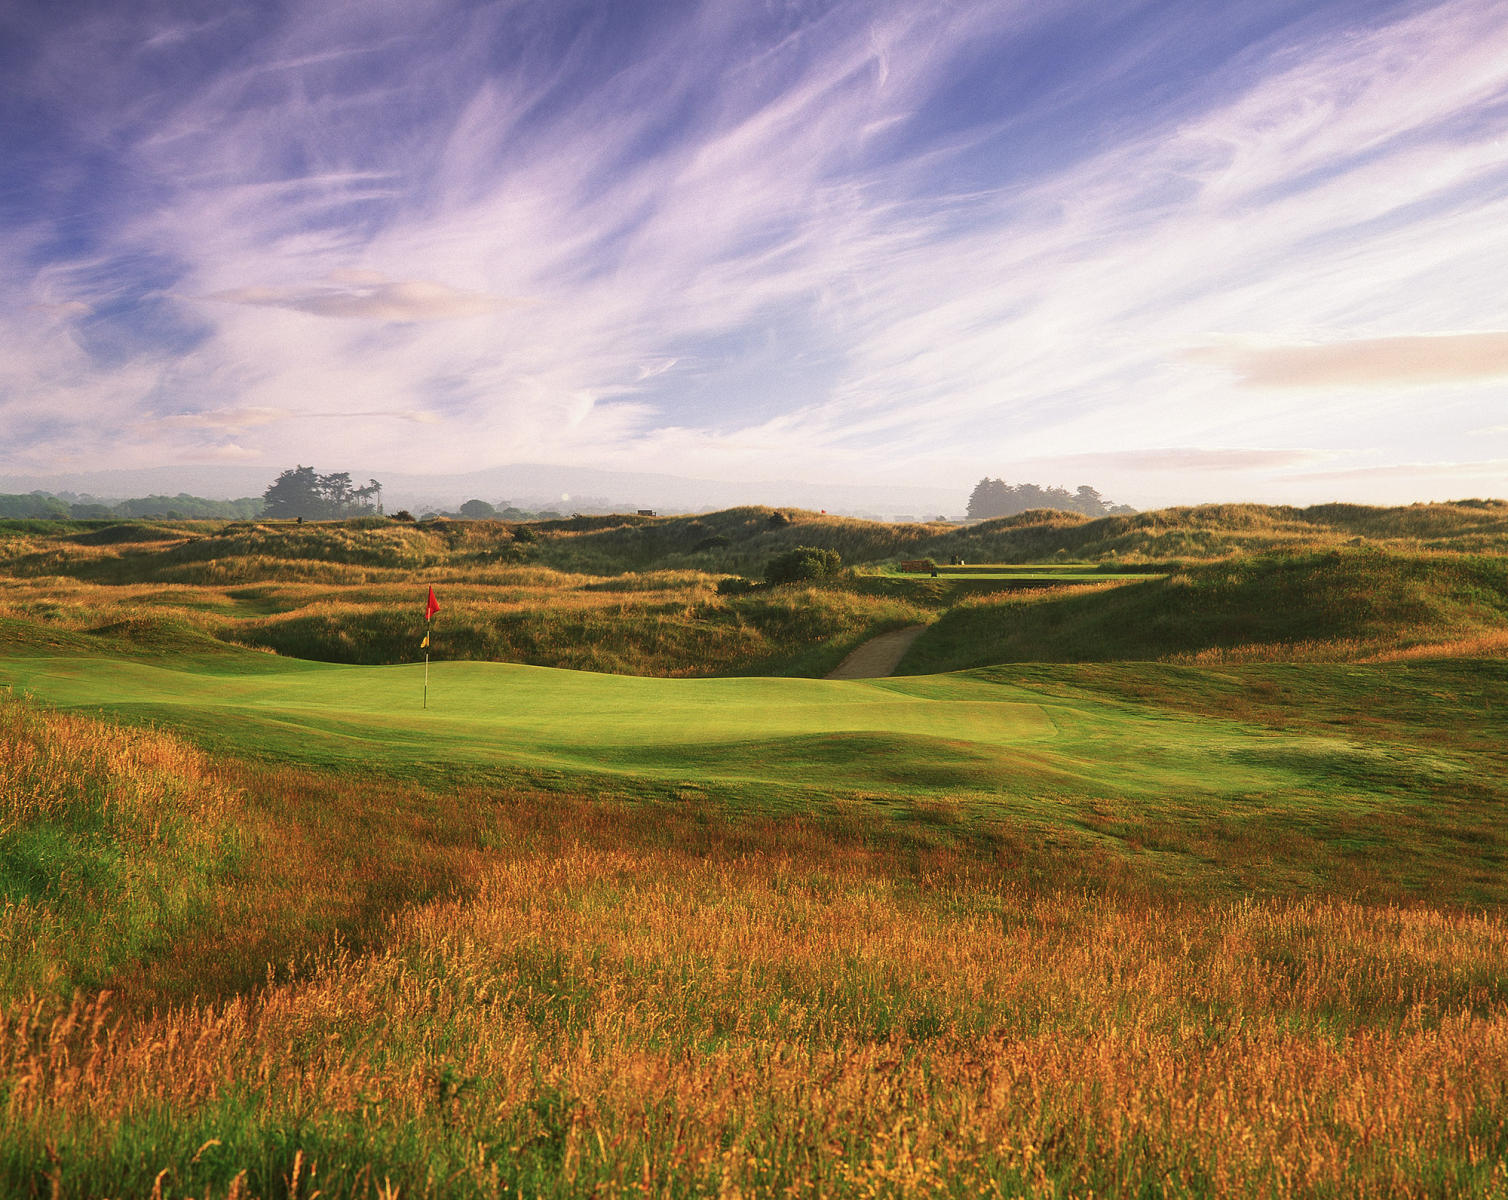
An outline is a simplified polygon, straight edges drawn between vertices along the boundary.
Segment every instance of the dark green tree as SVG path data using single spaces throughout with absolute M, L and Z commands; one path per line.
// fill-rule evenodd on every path
M 968 501 L 967 514 L 970 519 L 986 519 L 1007 515 L 1013 511 L 1013 489 L 1002 480 L 984 477 L 975 487 Z
M 347 471 L 320 476 L 313 468 L 300 465 L 293 469 L 283 471 L 263 494 L 263 516 L 270 518 L 335 519 L 372 514 L 381 511 L 381 484 L 373 478 L 365 487 L 355 488 Z
M 1106 509 L 1105 503 L 1096 489 L 1088 485 L 1080 485 L 1076 490 L 1074 505 L 1075 509 L 1087 516 L 1096 517 L 1105 515 Z
M 1009 485 L 1002 480 L 985 477 L 976 485 L 969 499 L 967 511 L 969 518 L 979 520 L 1010 516 L 1036 509 L 1046 509 L 1076 512 L 1092 517 L 1099 517 L 1115 511 L 1130 511 L 1121 506 L 1111 507 L 1092 486 L 1080 485 L 1074 494 L 1059 486 L 1044 487 L 1031 483 Z
M 47 493 L 34 491 L 28 494 L 0 494 L 0 518 L 66 518 L 70 515 L 67 503 Z
M 320 519 L 329 516 L 321 488 L 321 478 L 313 468 L 300 465 L 293 469 L 283 470 L 263 494 L 263 516 L 271 519 L 284 518 Z

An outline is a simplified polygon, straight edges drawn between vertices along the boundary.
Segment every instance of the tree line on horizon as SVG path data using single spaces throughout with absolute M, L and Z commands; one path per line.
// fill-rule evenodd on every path
M 301 465 L 281 472 L 260 497 L 218 500 L 181 493 L 175 496 L 155 495 L 108 502 L 88 495 L 39 491 L 21 494 L 0 494 L 0 519 L 86 520 L 97 519 L 286 519 L 325 520 L 383 514 L 381 484 L 375 479 L 356 487 L 348 472 L 321 473 Z M 1010 516 L 1036 508 L 1077 512 L 1090 517 L 1134 513 L 1135 508 L 1107 501 L 1092 487 L 1081 484 L 1073 494 L 1061 487 L 1047 487 L 1026 483 L 1012 485 L 986 476 L 975 486 L 967 504 L 967 517 L 973 520 Z M 459 506 L 459 512 L 435 514 L 454 518 L 522 520 L 557 518 L 563 514 L 552 511 L 534 511 L 472 499 Z
M 1075 512 L 1091 517 L 1133 513 L 1137 511 L 1130 506 L 1106 501 L 1094 487 L 1081 484 L 1073 494 L 1059 486 L 1044 487 L 1031 483 L 1009 484 L 998 478 L 984 477 L 973 489 L 967 505 L 968 519 L 979 520 L 1011 516 L 1035 509 L 1047 509 Z

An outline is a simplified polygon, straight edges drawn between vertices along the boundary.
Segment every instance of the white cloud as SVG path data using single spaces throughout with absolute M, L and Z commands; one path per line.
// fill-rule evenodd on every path
M 1191 359 L 1210 362 L 1233 371 L 1244 385 L 1259 387 L 1328 388 L 1358 386 L 1414 386 L 1493 379 L 1508 376 L 1508 333 L 1489 332 L 1469 334 L 1393 337 L 1309 345 L 1201 348 L 1188 352 Z
M 229 442 L 206 448 L 197 456 L 200 460 L 210 462 L 238 462 L 255 461 L 263 456 L 259 450 L 242 446 L 236 443 Z

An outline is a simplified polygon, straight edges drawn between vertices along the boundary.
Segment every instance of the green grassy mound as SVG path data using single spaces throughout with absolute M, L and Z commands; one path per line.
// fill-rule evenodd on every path
M 1508 561 L 1492 557 L 1407 555 L 1349 548 L 1316 555 L 1232 560 L 1185 570 L 1163 579 L 1086 592 L 1031 595 L 1008 594 L 966 602 L 946 613 L 915 642 L 900 669 L 907 674 L 931 673 L 1003 662 L 1153 660 L 1180 656 L 1193 661 L 1301 658 L 1352 659 L 1434 645 L 1447 654 L 1453 641 L 1469 645 L 1502 629 L 1508 614 Z
M 71 535 L 68 540 L 83 546 L 112 546 L 126 544 L 156 543 L 179 540 L 183 535 L 181 531 L 161 522 L 130 521 L 108 524 Z

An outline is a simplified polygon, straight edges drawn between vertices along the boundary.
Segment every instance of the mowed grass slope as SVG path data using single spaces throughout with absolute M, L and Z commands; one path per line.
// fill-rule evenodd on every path
M 1331 661 L 1395 657 L 1504 656 L 1508 651 L 1508 557 L 1398 553 L 1350 547 L 1318 554 L 1235 558 L 1214 564 L 1190 566 L 1165 578 L 1121 586 L 1041 593 L 1005 593 L 965 600 L 945 614 L 915 643 L 900 667 L 905 673 L 930 673 L 1011 661 L 1099 661 L 1167 659 L 1203 663 L 1310 660 Z

